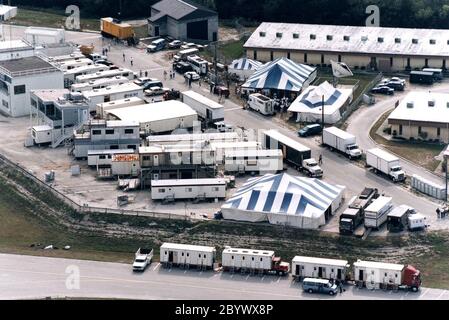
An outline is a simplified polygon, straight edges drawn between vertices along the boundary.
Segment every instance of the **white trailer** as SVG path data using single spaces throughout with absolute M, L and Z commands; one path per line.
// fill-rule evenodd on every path
M 350 266 L 347 260 L 339 260 L 335 259 L 319 258 L 299 256 L 295 256 L 292 261 L 292 275 L 294 279 L 301 280 L 307 278 L 317 278 L 338 280 L 345 281 L 347 276 L 349 276 L 349 271 Z
M 413 213 L 415 214 L 410 214 L 408 217 L 408 226 L 410 231 L 423 230 L 426 228 L 426 218 L 423 214 L 419 213 Z
M 153 200 L 162 200 L 171 199 L 175 200 L 182 199 L 224 199 L 226 196 L 226 180 L 222 178 L 215 179 L 194 179 L 172 180 L 151 180 L 151 196 Z
M 217 165 L 218 164 L 225 164 L 225 157 L 228 152 L 239 150 L 257 150 L 261 149 L 260 143 L 256 141 L 248 141 L 226 142 L 220 142 L 214 141 L 210 143 L 211 150 L 214 150 Z
M 381 172 L 386 175 L 395 182 L 402 181 L 406 180 L 406 176 L 401 166 L 399 158 L 383 150 L 378 148 L 374 148 L 367 151 L 366 156 L 366 161 L 368 166 L 373 168 L 377 172 Z
M 163 243 L 160 249 L 160 262 L 166 267 L 176 266 L 189 268 L 190 267 L 195 267 L 203 269 L 213 269 L 216 258 L 216 249 L 213 247 L 191 245 L 181 244 L 167 243 Z
M 332 127 L 323 129 L 323 143 L 328 146 L 332 149 L 336 149 L 349 157 L 349 159 L 353 159 L 360 158 L 362 154 L 356 142 L 356 138 L 355 136 L 336 127 Z
M 73 52 L 75 53 L 67 54 L 68 55 L 51 56 L 47 58 L 49 62 L 58 63 L 63 62 L 69 60 L 83 59 L 87 57 L 80 52 Z
M 248 272 L 267 273 L 274 272 L 285 275 L 290 271 L 290 263 L 282 262 L 280 258 L 275 256 L 275 252 L 268 250 L 259 250 L 225 247 L 222 253 L 222 264 L 224 271 L 238 272 L 237 271 L 243 272 L 250 271 Z
M 135 177 L 139 175 L 140 169 L 140 158 L 139 154 L 133 153 L 128 154 L 115 154 L 112 156 L 111 169 L 113 176 L 130 176 Z
M 106 116 L 109 117 L 121 120 L 132 121 L 138 122 L 140 125 L 141 131 L 148 135 L 161 133 L 172 132 L 176 129 L 186 129 L 193 128 L 194 124 L 198 121 L 198 115 L 193 109 L 180 101 L 172 100 L 169 101 L 159 102 L 122 108 L 105 111 Z
M 412 290 L 413 292 L 417 292 L 421 285 L 420 271 L 411 266 L 407 266 L 399 264 L 365 261 L 359 260 L 353 264 L 354 268 L 354 276 L 356 284 L 359 288 L 365 287 L 372 290 L 377 289 L 403 289 Z
M 144 105 L 146 101 L 138 97 L 130 97 L 132 98 L 121 99 L 103 103 L 97 104 L 96 109 L 96 113 L 99 117 L 104 118 L 105 118 L 107 111 L 122 108 L 133 106 L 142 105 Z
M 224 106 L 200 94 L 193 91 L 187 91 L 182 93 L 182 102 L 188 105 L 197 112 L 200 117 L 205 120 L 207 124 L 210 124 L 224 120 Z
M 93 61 L 87 58 L 83 58 L 79 59 L 67 60 L 57 63 L 57 66 L 64 71 L 70 70 L 76 68 L 92 65 L 94 64 Z
M 89 150 L 88 153 L 88 166 L 93 167 L 111 167 L 112 163 L 112 159 L 113 155 L 118 154 L 131 154 L 135 151 L 131 149 L 120 149 L 118 150 Z
M 380 197 L 376 199 L 365 209 L 365 213 L 364 222 L 366 228 L 371 228 L 378 229 L 387 221 L 388 217 L 388 213 L 392 210 L 393 206 L 391 197 L 380 196 Z
M 0 7 L 0 21 L 7 21 L 13 18 L 17 15 L 17 7 L 10 6 L 1 4 Z
M 259 93 L 256 93 L 249 95 L 248 103 L 248 107 L 253 110 L 259 112 L 264 115 L 272 115 L 275 113 L 274 108 L 274 100 Z
M 273 172 L 277 173 L 283 170 L 283 155 L 281 150 L 233 150 L 225 152 L 225 172 L 236 172 L 241 173 L 252 172 L 250 173 L 256 172 L 260 173 Z
M 52 142 L 53 134 L 52 136 L 53 130 L 53 128 L 47 125 L 42 125 L 40 126 L 36 126 L 32 127 L 31 134 L 32 134 L 33 142 L 38 145 L 44 144 L 48 144 Z
M 82 93 L 86 99 L 89 106 L 91 112 L 96 112 L 96 106 L 99 104 L 112 101 L 135 97 L 142 99 L 144 98 L 143 89 L 139 86 L 131 82 L 125 84 L 109 86 L 101 89 L 97 89 L 90 91 L 86 91 Z
M 224 133 L 218 132 L 204 132 L 206 133 L 183 134 L 161 135 L 156 135 L 147 137 L 146 141 L 148 146 L 155 145 L 162 145 L 185 144 L 192 144 L 208 142 L 212 143 L 215 142 L 237 142 L 241 140 L 241 138 L 237 132 L 228 132 Z
M 76 83 L 72 84 L 71 89 L 72 92 L 81 92 L 104 88 L 108 86 L 115 85 L 124 84 L 129 82 L 129 79 L 119 76 L 115 76 L 117 77 L 98 79 L 83 83 Z
M 77 76 L 75 79 L 76 83 L 84 83 L 104 78 L 109 78 L 118 77 L 116 76 L 127 78 L 128 80 L 132 80 L 136 77 L 135 76 L 132 70 L 127 69 L 123 68 L 119 68 L 121 69 L 106 70 L 84 75 Z
M 83 66 L 71 69 L 64 72 L 64 88 L 70 88 L 73 83 L 75 83 L 75 78 L 81 75 L 83 75 L 90 74 L 98 72 L 110 70 L 108 69 L 110 68 L 104 65 L 96 64 L 92 64 L 94 65 Z
M 39 46 L 51 44 L 61 44 L 65 43 L 65 30 L 63 29 L 48 28 L 38 27 L 28 27 L 25 31 L 25 39 L 29 42 L 35 46 Z

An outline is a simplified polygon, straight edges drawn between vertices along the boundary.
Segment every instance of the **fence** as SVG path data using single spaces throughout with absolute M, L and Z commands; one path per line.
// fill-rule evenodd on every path
M 77 203 L 50 185 L 46 183 L 24 168 L 8 159 L 4 156 L 0 154 L 0 163 L 3 163 L 17 171 L 26 177 L 30 179 L 40 187 L 51 193 L 60 200 L 64 202 L 65 204 L 79 213 L 115 214 L 122 215 L 147 217 L 164 219 L 187 220 L 202 220 L 202 218 L 197 217 L 191 213 L 183 215 L 180 215 L 168 213 L 155 212 L 142 210 L 135 210 L 108 208 L 85 205 L 81 205 Z

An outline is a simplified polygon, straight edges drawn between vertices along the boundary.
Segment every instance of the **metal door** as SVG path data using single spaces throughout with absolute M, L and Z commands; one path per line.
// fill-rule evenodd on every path
M 171 263 L 173 262 L 173 251 L 169 251 L 169 255 L 168 262 Z
M 323 267 L 319 267 L 318 270 L 318 277 L 321 278 L 323 277 Z
M 158 155 L 154 155 L 153 160 L 153 166 L 159 166 L 159 157 Z
M 341 269 L 337 269 L 337 279 L 343 280 L 342 277 L 342 270 Z
M 295 275 L 297 276 L 301 276 L 300 275 L 301 266 L 300 265 L 296 265 Z
M 363 270 L 359 270 L 359 281 L 363 281 L 364 279 L 364 274 Z

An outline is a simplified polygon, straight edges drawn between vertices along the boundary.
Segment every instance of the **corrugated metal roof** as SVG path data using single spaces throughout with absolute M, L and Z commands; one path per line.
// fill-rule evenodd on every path
M 278 49 L 346 53 L 378 54 L 417 56 L 449 56 L 449 30 L 392 28 L 349 26 L 276 23 L 263 22 L 245 43 L 244 48 L 255 48 Z
M 150 21 L 155 21 L 161 18 L 166 15 L 176 20 L 182 20 L 190 15 L 195 14 L 195 18 L 206 17 L 213 15 L 217 15 L 217 13 L 205 7 L 187 0 L 162 0 L 151 7 L 159 12 L 151 17 L 150 16 Z

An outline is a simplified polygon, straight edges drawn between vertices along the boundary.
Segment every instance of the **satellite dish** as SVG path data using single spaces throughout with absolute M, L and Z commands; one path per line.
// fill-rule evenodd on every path
M 349 67 L 346 64 L 342 62 L 336 62 L 331 60 L 331 63 L 334 77 L 339 78 L 341 78 L 353 76 L 353 74 Z

